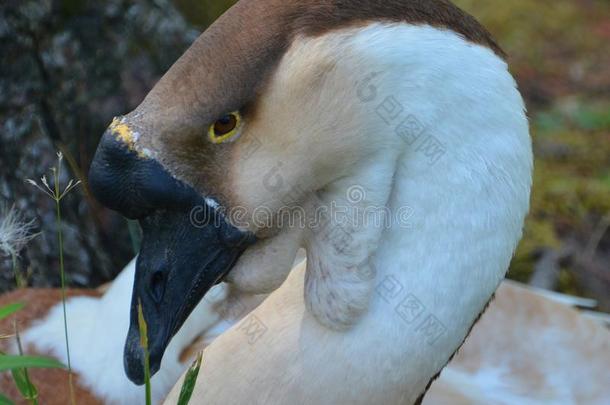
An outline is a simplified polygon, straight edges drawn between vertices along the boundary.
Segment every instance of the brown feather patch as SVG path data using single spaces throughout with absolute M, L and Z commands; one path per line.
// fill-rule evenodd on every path
M 257 109 L 257 99 L 265 88 L 287 50 L 298 35 L 319 36 L 335 30 L 365 25 L 376 22 L 391 23 L 427 24 L 438 28 L 452 30 L 471 42 L 487 47 L 503 58 L 503 53 L 487 30 L 472 17 L 446 0 L 241 0 L 204 32 L 158 83 L 138 109 L 125 117 L 130 129 L 139 134 L 138 149 L 145 149 L 171 173 L 204 195 L 215 197 L 223 206 L 230 208 L 239 204 L 233 190 L 226 180 L 225 174 L 230 172 L 237 153 L 231 144 L 213 145 L 207 142 L 205 135 L 209 126 L 227 112 L 241 110 L 245 122 L 251 121 Z

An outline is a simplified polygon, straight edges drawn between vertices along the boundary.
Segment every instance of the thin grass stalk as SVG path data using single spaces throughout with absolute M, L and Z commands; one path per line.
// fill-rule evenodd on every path
M 18 266 L 18 262 L 17 257 L 15 253 L 11 252 L 11 257 L 13 270 L 15 278 L 16 287 L 21 289 L 22 285 L 22 284 Z
M 18 255 L 11 253 L 12 264 L 16 286 L 18 289 L 22 288 L 26 288 L 28 284 L 28 275 L 27 271 L 22 271 L 19 264 Z
M 66 306 L 66 292 L 65 273 L 64 264 L 63 243 L 61 211 L 60 204 L 60 200 L 56 198 L 56 206 L 57 230 L 59 249 L 60 270 L 61 288 L 61 293 L 63 312 L 64 330 L 66 349 L 67 356 L 68 376 L 70 392 L 71 404 L 75 405 L 75 399 L 72 370 L 71 365 L 71 360 L 69 344 L 68 328 L 68 324 Z
M 150 374 L 150 367 L 149 354 L 148 349 L 146 349 L 144 363 L 145 361 L 145 390 L 146 392 L 145 397 L 146 405 L 152 405 L 151 387 Z
M 61 205 L 61 199 L 59 183 L 61 163 L 59 164 L 54 174 L 56 211 L 57 231 L 59 250 L 60 269 L 61 289 L 62 305 L 63 309 L 64 331 L 66 347 L 68 371 L 68 377 L 69 383 L 71 404 L 75 405 L 75 399 L 71 361 L 69 345 L 68 326 L 66 306 L 66 296 L 65 273 L 64 265 L 63 242 L 62 226 Z
M 58 158 L 57 167 L 51 168 L 53 176 L 53 189 L 49 185 L 46 176 L 42 176 L 41 180 L 42 185 L 30 179 L 26 179 L 26 182 L 40 190 L 55 201 L 56 207 L 57 236 L 58 240 L 60 265 L 61 292 L 63 312 L 64 330 L 68 368 L 69 384 L 71 404 L 75 405 L 75 396 L 69 344 L 68 326 L 66 306 L 66 289 L 64 261 L 61 206 L 61 200 L 71 191 L 78 186 L 82 182 L 70 180 L 63 191 L 60 190 L 61 167 L 63 158 L 63 155 L 60 151 L 57 155 Z

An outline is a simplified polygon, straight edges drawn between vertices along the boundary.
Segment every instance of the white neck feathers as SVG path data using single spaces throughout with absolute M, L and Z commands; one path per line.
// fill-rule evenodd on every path
M 276 112 L 288 104 L 293 125 L 297 140 L 310 148 L 281 157 L 299 167 L 308 165 L 312 156 L 322 163 L 308 179 L 311 189 L 316 181 L 326 180 L 307 203 L 309 210 L 316 205 L 343 204 L 347 212 L 370 205 L 387 209 L 390 216 L 387 226 L 344 225 L 345 233 L 331 226 L 302 235 L 309 256 L 304 276 L 302 265 L 242 323 L 230 329 L 208 347 L 203 368 L 204 381 L 196 387 L 195 397 L 203 403 L 243 403 L 254 399 L 277 403 L 414 403 L 464 340 L 475 319 L 481 313 L 506 272 L 528 208 L 532 163 L 532 152 L 523 102 L 505 63 L 490 50 L 467 41 L 452 31 L 421 25 L 397 24 L 375 24 L 333 32 L 319 37 L 297 39 L 287 51 L 264 100 L 270 105 L 276 100 L 291 100 L 261 110 Z M 240 274 L 249 268 L 248 288 L 255 286 L 256 272 L 264 279 L 265 268 L 248 267 L 252 254 L 237 263 Z M 263 248 L 272 250 L 282 236 Z M 342 150 L 340 157 L 325 150 Z M 322 87 L 311 89 L 312 83 L 322 83 Z
M 358 142 L 381 144 L 380 150 L 361 162 L 351 176 L 344 177 L 326 187 L 322 199 L 354 207 L 345 197 L 356 188 L 367 196 L 356 204 L 361 210 L 368 205 L 387 207 L 390 219 L 383 227 L 368 225 L 348 229 L 347 242 L 314 233 L 309 238 L 305 294 L 307 307 L 321 323 L 335 329 L 345 329 L 357 324 L 364 313 L 359 331 L 388 343 L 395 362 L 405 362 L 404 375 L 413 386 L 424 386 L 458 348 L 504 276 L 521 233 L 524 218 L 528 210 L 532 165 L 531 144 L 524 104 L 505 63 L 490 50 L 467 42 L 454 33 L 425 26 L 373 25 L 361 30 L 317 40 L 340 48 L 336 71 L 342 75 L 341 62 L 349 63 L 355 84 L 355 89 L 342 89 L 348 102 L 360 104 L 360 113 L 369 119 L 355 136 Z M 338 241 L 342 244 L 339 250 L 333 245 Z

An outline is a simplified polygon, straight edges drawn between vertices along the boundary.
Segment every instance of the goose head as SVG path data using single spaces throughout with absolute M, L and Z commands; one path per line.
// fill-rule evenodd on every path
M 286 276 L 299 245 L 308 249 L 306 301 L 309 309 L 323 325 L 336 329 L 349 328 L 366 308 L 374 285 L 373 276 L 353 270 L 374 253 L 384 229 L 360 224 L 351 225 L 336 238 L 325 231 L 312 231 L 310 226 L 283 220 L 286 206 L 295 209 L 291 214 L 325 222 L 318 209 L 338 202 L 351 211 L 355 206 L 386 206 L 392 197 L 398 162 L 414 151 L 386 120 L 400 109 L 411 108 L 421 126 L 439 120 L 445 103 L 456 102 L 441 88 L 438 97 L 427 97 L 422 89 L 447 71 L 447 61 L 425 52 L 427 44 L 438 42 L 435 33 L 451 30 L 454 40 L 474 47 L 500 69 L 506 70 L 501 53 L 489 35 L 473 19 L 444 1 L 411 1 L 389 2 L 387 8 L 374 1 L 361 2 L 255 0 L 238 2 L 195 41 L 189 50 L 175 63 L 136 110 L 114 120 L 102 138 L 90 171 L 91 190 L 103 204 L 141 223 L 144 239 L 138 260 L 131 306 L 131 323 L 124 356 L 126 373 L 135 383 L 143 383 L 142 354 L 139 344 L 137 308 L 141 304 L 147 324 L 152 373 L 158 368 L 165 349 L 190 312 L 212 286 L 224 279 L 257 293 L 274 290 Z M 402 49 L 374 32 L 381 27 L 402 29 L 405 22 L 416 28 L 424 25 L 429 34 L 413 37 L 414 60 L 434 59 L 430 69 L 413 71 L 411 78 L 400 60 Z M 523 120 L 523 105 L 513 90 L 506 120 Z M 462 89 L 451 76 L 446 81 L 467 95 L 466 102 L 476 98 L 476 90 Z M 354 32 L 370 31 L 370 42 L 366 43 Z M 469 143 L 470 134 L 461 139 L 454 137 L 444 142 Z M 414 166 L 414 172 L 426 167 Z

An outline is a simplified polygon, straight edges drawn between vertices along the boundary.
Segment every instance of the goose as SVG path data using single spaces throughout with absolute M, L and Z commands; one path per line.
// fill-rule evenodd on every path
M 130 326 L 124 349 L 125 372 L 134 383 L 142 384 L 145 378 L 135 309 L 140 301 L 148 324 L 151 372 L 157 372 L 168 343 L 194 307 L 216 283 L 224 280 L 245 293 L 272 293 L 245 321 L 259 334 L 244 333 L 245 326 L 229 328 L 207 347 L 193 403 L 419 403 L 430 385 L 460 347 L 506 273 L 528 211 L 533 159 L 525 106 L 499 46 L 476 20 L 445 0 L 303 0 L 241 0 L 205 31 L 168 71 L 135 110 L 114 120 L 102 137 L 88 175 L 92 192 L 102 204 L 140 222 L 144 238 L 137 262 L 130 310 Z M 307 250 L 306 270 L 290 272 L 293 259 L 301 246 Z
M 560 294 L 538 289 L 505 279 L 497 290 L 494 299 L 463 345 L 433 384 L 423 401 L 423 405 L 462 404 L 524 404 L 539 405 L 551 403 L 560 404 L 605 404 L 610 396 L 610 372 L 607 367 L 610 357 L 610 333 L 603 319 L 590 318 L 587 312 L 575 308 L 582 306 L 586 308 L 597 305 L 593 300 Z M 265 297 L 261 296 L 254 297 L 231 290 L 231 296 L 218 301 L 211 310 L 217 312 L 217 321 L 201 332 L 201 337 L 187 349 L 191 352 L 203 351 L 225 330 L 242 322 L 242 331 L 255 334 L 249 322 L 243 322 Z M 182 380 L 166 402 L 174 404 L 182 384 Z M 228 318 L 226 314 L 241 314 Z M 269 315 L 261 313 L 261 320 Z M 240 309 L 231 310 L 232 306 Z
M 610 371 L 607 366 L 610 361 L 610 331 L 601 323 L 588 318 L 562 301 L 515 283 L 506 281 L 499 288 L 493 301 L 460 350 L 434 383 L 424 401 L 424 405 L 447 404 L 524 404 L 528 405 L 559 404 L 606 404 L 610 395 Z
M 122 360 L 122 349 L 129 322 L 128 312 L 123 309 L 129 305 L 135 270 L 135 258 L 123 270 L 105 291 L 69 289 L 67 293 L 66 311 L 68 315 L 71 361 L 75 378 L 75 398 L 79 404 L 121 404 L 130 405 L 144 402 L 144 390 L 135 385 L 124 375 Z M 10 318 L 0 321 L 0 331 L 4 334 L 13 334 L 13 320 L 18 321 L 22 346 L 25 353 L 52 356 L 67 364 L 64 335 L 63 314 L 60 289 L 21 289 L 0 296 L 0 306 L 17 302 L 27 304 L 24 308 Z M 212 325 L 218 322 L 219 315 L 214 309 L 217 303 L 228 299 L 228 287 L 223 285 L 212 290 L 209 296 L 198 305 L 168 348 L 159 372 L 152 380 L 152 403 L 160 403 L 186 368 L 190 365 L 196 352 L 184 353 L 202 331 L 208 331 Z M 71 403 L 66 370 L 55 369 L 38 370 L 30 369 L 29 373 L 43 403 L 62 405 Z M 15 399 L 21 398 L 9 374 L 3 374 L 0 378 L 0 392 Z M 3 351 L 19 353 L 15 341 L 1 341 Z

